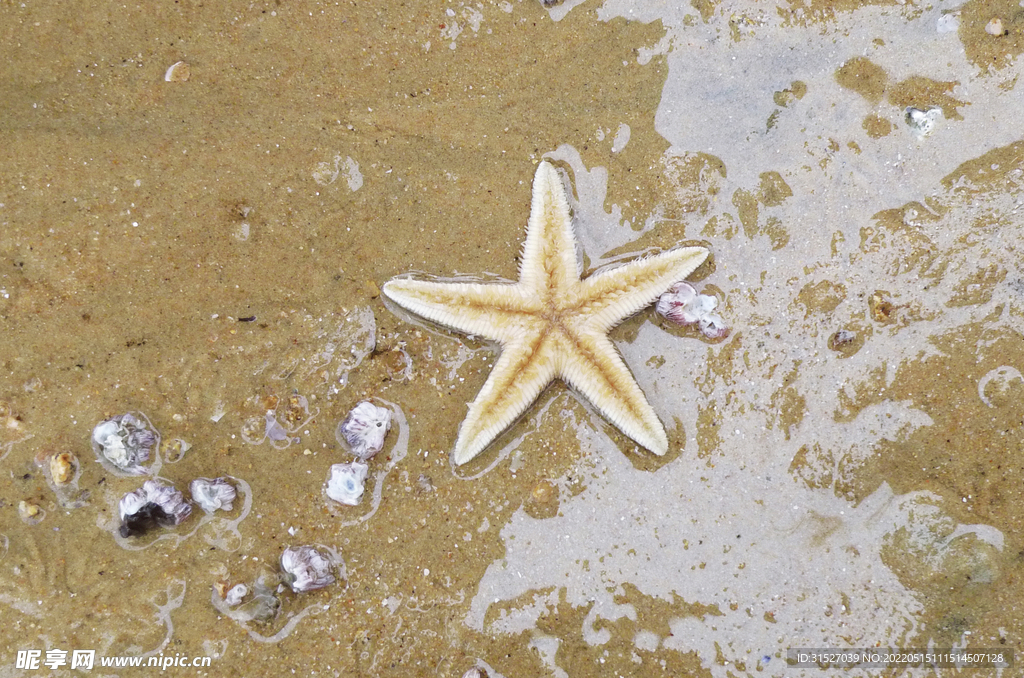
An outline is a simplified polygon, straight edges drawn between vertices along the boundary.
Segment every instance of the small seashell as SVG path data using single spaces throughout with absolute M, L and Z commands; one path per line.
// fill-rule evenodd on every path
M 698 328 L 702 333 L 706 337 L 713 340 L 721 339 L 729 334 L 730 329 L 719 315 L 715 314 L 709 313 L 698 322 Z
M 434 491 L 435 487 L 434 486 L 431 478 L 425 474 L 420 474 L 418 478 L 417 483 L 419 490 L 424 493 Z
M 275 410 L 267 410 L 265 416 L 265 425 L 264 427 L 265 437 L 274 442 L 290 442 L 288 430 L 283 427 L 277 420 Z
M 308 399 L 295 391 L 289 397 L 286 403 L 284 414 L 284 420 L 287 425 L 289 431 L 295 431 L 310 419 L 309 410 Z
M 179 61 L 171 65 L 166 71 L 164 79 L 167 82 L 184 82 L 189 80 L 190 76 L 190 65 L 184 61 Z
M 660 296 L 656 306 L 657 313 L 678 324 L 693 324 L 697 322 L 697 317 L 690 312 L 689 308 L 698 295 L 694 287 L 684 282 L 679 282 L 674 285 L 666 292 Z
M 339 426 L 337 430 L 337 440 L 344 445 L 358 458 L 363 461 L 368 460 L 382 450 L 386 436 L 391 424 L 392 414 L 390 410 L 383 407 L 379 407 L 368 401 L 362 401 L 353 409 Z
M 282 554 L 280 561 L 284 582 L 290 586 L 295 592 L 304 592 L 325 587 L 335 581 L 335 577 L 332 572 L 333 566 L 332 561 L 311 546 L 302 546 L 297 548 L 288 548 Z
M 276 595 L 276 590 L 281 580 L 277 573 L 265 572 L 258 576 L 251 589 L 252 595 L 249 600 L 245 601 L 250 592 L 250 588 L 244 584 L 239 584 L 229 590 L 226 583 L 220 582 L 214 585 L 214 595 L 212 602 L 219 611 L 238 621 L 244 622 L 255 621 L 260 623 L 269 621 L 275 617 L 280 607 L 280 602 Z
M 22 521 L 29 525 L 35 525 L 40 523 L 45 517 L 45 511 L 35 502 L 27 500 L 21 500 L 18 505 L 18 513 Z
M 206 478 L 197 478 L 190 483 L 190 492 L 194 501 L 207 513 L 212 513 L 218 510 L 231 511 L 233 507 L 232 503 L 237 494 L 235 487 L 225 478 L 210 479 Z
M 168 463 L 175 463 L 183 459 L 186 453 L 191 449 L 192 445 L 183 439 L 177 438 L 170 441 L 163 446 L 164 458 Z
M 95 427 L 92 433 L 92 445 L 97 457 L 109 462 L 122 471 L 135 475 L 146 474 L 146 469 L 141 465 L 149 459 L 151 449 L 158 443 L 158 437 L 148 426 L 148 422 L 140 419 L 129 413 L 102 422 Z
M 217 596 L 221 599 L 225 599 L 228 592 L 228 582 L 223 580 L 218 580 L 212 585 L 215 592 Z
M 223 597 L 225 601 L 228 605 L 233 607 L 239 604 L 249 592 L 249 588 L 244 584 L 239 584 L 226 592 Z
M 74 478 L 76 474 L 78 466 L 77 460 L 73 454 L 69 452 L 52 455 L 49 459 L 49 467 L 51 476 L 54 483 L 59 486 L 65 485 L 71 482 Z
M 836 349 L 845 346 L 853 342 L 857 337 L 856 333 L 846 329 L 840 329 L 834 334 L 832 336 L 829 341 L 829 348 Z
M 995 36 L 1001 36 L 1006 34 L 1005 28 L 1003 23 L 999 17 L 994 17 L 985 25 L 985 31 L 989 34 Z
M 125 495 L 119 502 L 119 512 L 121 520 L 120 533 L 122 537 L 138 536 L 156 527 L 168 527 L 180 524 L 191 515 L 191 505 L 185 501 L 181 492 L 171 486 L 155 480 L 147 480 L 140 489 Z
M 959 27 L 959 16 L 955 12 L 941 15 L 939 18 L 936 25 L 938 34 L 947 33 L 957 31 Z
M 364 492 L 364 482 L 368 474 L 368 464 L 356 461 L 345 464 L 336 464 L 331 466 L 330 475 L 326 487 L 326 493 L 329 498 L 342 504 L 353 506 L 358 505 Z
M 692 286 L 684 282 L 679 282 L 662 295 L 657 302 L 656 311 L 661 315 L 671 321 L 684 326 L 696 325 L 703 335 L 711 339 L 719 339 L 728 335 L 729 329 L 722 318 L 714 312 L 718 304 L 717 297 L 698 294 Z
M 941 108 L 933 107 L 923 110 L 910 107 L 905 109 L 905 121 L 910 128 L 912 132 L 918 139 L 922 139 L 932 133 L 937 121 L 943 117 Z

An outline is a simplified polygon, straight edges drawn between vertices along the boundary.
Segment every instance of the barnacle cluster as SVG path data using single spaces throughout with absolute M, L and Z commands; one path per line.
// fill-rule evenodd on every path
M 698 294 L 692 286 L 685 282 L 678 282 L 659 298 L 656 307 L 657 313 L 679 325 L 696 325 L 702 334 L 711 339 L 719 339 L 728 335 L 729 329 L 722 318 L 715 311 L 718 305 L 718 298 L 711 296 Z
M 142 465 L 149 460 L 152 450 L 159 444 L 159 438 L 143 415 L 139 418 L 130 412 L 101 422 L 93 429 L 91 440 L 94 451 L 99 459 L 113 465 L 116 469 L 132 475 L 144 475 L 147 471 Z
M 336 436 L 339 443 L 356 457 L 357 461 L 332 465 L 325 489 L 325 494 L 332 500 L 342 504 L 353 506 L 359 504 L 364 491 L 364 483 L 368 475 L 369 469 L 367 462 L 382 450 L 392 421 L 392 411 L 385 407 L 380 407 L 369 401 L 360 401 L 337 427 Z

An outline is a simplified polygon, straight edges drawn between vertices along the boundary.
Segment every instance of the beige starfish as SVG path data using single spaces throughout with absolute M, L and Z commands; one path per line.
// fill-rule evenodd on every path
M 634 441 L 656 454 L 664 455 L 669 447 L 665 430 L 607 335 L 612 328 L 653 301 L 675 283 L 685 278 L 707 258 L 709 251 L 700 247 L 679 248 L 606 269 L 581 280 L 566 192 L 556 171 L 548 162 L 541 162 L 535 175 L 530 216 L 518 282 L 513 284 L 446 283 L 394 278 L 383 286 L 384 293 L 393 301 L 416 314 L 466 333 L 500 342 L 502 353 L 462 424 L 454 451 L 455 464 L 464 464 L 482 452 L 487 445 L 529 407 L 550 382 L 559 377 L 584 395 L 604 416 Z

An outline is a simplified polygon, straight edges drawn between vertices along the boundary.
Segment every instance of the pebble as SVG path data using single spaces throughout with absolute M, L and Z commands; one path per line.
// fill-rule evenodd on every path
M 32 501 L 26 500 L 21 500 L 18 505 L 19 516 L 25 524 L 35 525 L 41 522 L 45 517 L 45 511 L 39 505 Z
M 71 482 L 74 478 L 76 474 L 78 465 L 77 460 L 73 454 L 69 452 L 66 452 L 52 455 L 49 460 L 49 467 L 52 479 L 55 484 L 59 486 L 65 485 Z

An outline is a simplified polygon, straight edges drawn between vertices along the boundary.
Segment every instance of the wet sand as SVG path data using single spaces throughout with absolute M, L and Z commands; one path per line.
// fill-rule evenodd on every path
M 527 0 L 480 4 L 63 4 L 59 8 L 17 3 L 0 6 L 0 366 L 0 526 L 7 552 L 0 559 L 0 664 L 13 674 L 18 650 L 95 649 L 98 655 L 211 656 L 205 675 L 248 675 L 256 663 L 272 674 L 460 676 L 473 665 L 510 678 L 555 675 L 822 675 L 784 665 L 790 647 L 951 647 L 1022 649 L 1020 554 L 1024 513 L 1022 283 L 1019 252 L 1024 150 L 1018 123 L 1024 23 L 1015 4 L 968 2 L 958 10 L 883 3 L 703 3 L 677 8 L 570 2 L 549 10 Z M 717 299 L 732 333 L 714 342 L 644 310 L 611 335 L 669 432 L 670 452 L 659 459 L 638 448 L 563 384 L 556 384 L 479 458 L 455 471 L 448 459 L 461 421 L 497 356 L 489 344 L 417 322 L 381 300 L 380 285 L 399 273 L 515 277 L 537 162 L 554 161 L 570 188 L 585 271 L 656 248 L 703 243 L 714 256 L 692 279 Z M 99 421 L 128 412 L 144 412 L 161 435 L 159 475 L 183 490 L 194 477 L 233 476 L 251 488 L 251 504 L 201 524 L 201 518 L 139 538 L 117 539 L 117 501 L 144 480 L 116 475 L 98 463 L 88 440 Z M 274 620 L 239 624 L 210 604 L 215 591 L 274 572 L 283 549 L 316 543 L 340 552 L 347 580 L 307 594 L 284 591 Z M 399 414 L 359 507 L 339 507 L 322 494 L 329 467 L 348 459 L 334 430 L 357 401 L 382 398 Z M 55 490 L 44 467 L 62 451 L 78 457 L 77 490 Z M 291 429 L 285 442 L 258 439 L 268 409 Z M 918 138 L 907 123 L 907 107 L 932 115 L 934 129 Z M 187 61 L 188 80 L 165 81 L 169 66 Z M 168 460 L 175 439 L 191 446 L 178 461 Z

